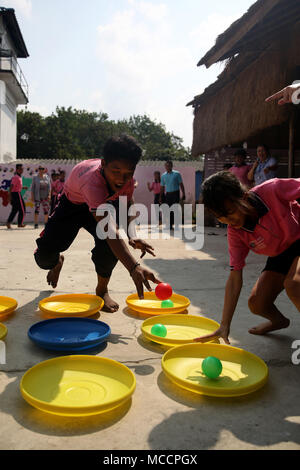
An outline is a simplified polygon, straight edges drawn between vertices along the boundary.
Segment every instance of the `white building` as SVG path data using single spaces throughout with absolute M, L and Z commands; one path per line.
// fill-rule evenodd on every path
M 17 151 L 17 105 L 26 105 L 28 102 L 28 85 L 17 60 L 19 58 L 27 58 L 29 55 L 18 24 L 15 14 L 14 9 L 8 8 L 0 7 L 0 162 L 8 163 L 16 159 Z

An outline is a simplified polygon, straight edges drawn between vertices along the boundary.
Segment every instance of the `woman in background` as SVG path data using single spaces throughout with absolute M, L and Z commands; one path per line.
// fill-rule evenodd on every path
M 254 185 L 256 186 L 268 180 L 276 177 L 277 169 L 278 167 L 276 159 L 272 157 L 268 148 L 265 144 L 262 144 L 257 146 L 257 159 L 248 174 L 248 178 L 250 182 L 254 181 Z
M 50 207 L 50 200 L 51 184 L 49 176 L 45 173 L 45 169 L 43 166 L 39 166 L 38 173 L 33 179 L 31 190 L 32 201 L 33 201 L 35 205 L 34 220 L 34 228 L 38 228 L 38 222 L 40 207 L 42 204 L 44 215 L 44 223 L 47 224 Z

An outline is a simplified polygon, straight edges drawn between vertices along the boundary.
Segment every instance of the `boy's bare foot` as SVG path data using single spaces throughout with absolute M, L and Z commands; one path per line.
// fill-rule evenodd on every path
M 286 328 L 290 325 L 290 320 L 286 318 L 284 318 L 279 321 L 275 322 L 268 321 L 261 324 L 256 327 L 250 329 L 249 332 L 250 334 L 259 335 L 264 335 L 270 332 Z
M 61 269 L 63 265 L 64 261 L 64 256 L 62 255 L 60 255 L 58 264 L 52 269 L 48 272 L 47 279 L 48 284 L 52 286 L 54 288 L 56 288 L 58 281 Z
M 7 229 L 11 229 L 11 224 L 9 223 L 6 224 L 7 228 Z
M 111 313 L 116 312 L 119 308 L 119 307 L 118 303 L 113 300 L 110 296 L 107 291 L 103 293 L 103 292 L 96 291 L 96 294 L 104 300 L 104 304 L 101 310 L 107 312 Z

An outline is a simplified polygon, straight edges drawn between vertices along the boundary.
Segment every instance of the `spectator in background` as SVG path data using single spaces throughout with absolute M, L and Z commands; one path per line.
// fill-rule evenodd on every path
M 154 181 L 150 184 L 148 181 L 147 186 L 149 191 L 154 193 L 154 203 L 156 206 L 156 219 L 158 225 L 160 222 L 160 212 L 158 206 L 159 205 L 164 202 L 164 193 L 162 197 L 161 194 L 161 175 L 159 171 L 155 171 L 154 174 Z
M 254 182 L 255 187 L 256 186 L 268 180 L 276 177 L 277 168 L 278 168 L 277 162 L 275 158 L 271 156 L 270 152 L 268 148 L 265 144 L 262 144 L 257 146 L 257 159 L 248 174 L 248 178 L 250 182 Z
M 34 220 L 34 228 L 38 228 L 38 223 L 40 207 L 42 204 L 44 215 L 44 223 L 47 224 L 50 207 L 50 202 L 51 184 L 49 176 L 45 172 L 45 166 L 40 165 L 38 169 L 38 173 L 33 179 L 31 190 L 32 201 L 33 201 L 35 205 Z
M 160 203 L 162 203 L 163 194 L 165 193 L 165 200 L 166 204 L 170 207 L 174 204 L 178 204 L 180 201 L 180 188 L 182 192 L 182 200 L 185 200 L 185 190 L 180 172 L 173 170 L 173 162 L 169 159 L 165 164 L 166 172 L 162 175 L 161 180 L 161 184 Z M 170 229 L 173 230 L 174 220 L 174 214 L 175 213 L 171 212 L 170 217 Z
M 246 188 L 250 188 L 251 186 L 251 182 L 248 178 L 248 174 L 252 167 L 252 165 L 250 164 L 246 164 L 246 161 L 247 153 L 244 148 L 239 148 L 234 154 L 234 158 L 235 164 L 228 170 L 231 172 L 235 175 Z
M 160 200 L 161 186 L 161 176 L 159 171 L 155 171 L 154 174 L 154 181 L 150 184 L 148 181 L 147 185 L 148 189 L 151 193 L 152 190 L 154 194 L 154 204 L 159 204 Z
M 61 170 L 59 173 L 53 174 L 58 176 L 57 177 L 53 182 L 53 178 L 52 177 L 51 192 L 51 204 L 50 215 L 52 214 L 57 204 L 59 198 L 62 193 L 64 188 L 65 178 L 65 171 Z
M 12 209 L 9 215 L 6 225 L 8 229 L 11 229 L 11 224 L 18 213 L 18 227 L 23 228 L 25 227 L 24 223 L 23 223 L 26 211 L 25 208 L 25 203 L 22 197 L 21 193 L 22 189 L 29 189 L 22 186 L 22 182 L 23 164 L 16 164 L 16 170 L 15 174 L 12 179 L 9 189 L 9 201 L 12 205 Z

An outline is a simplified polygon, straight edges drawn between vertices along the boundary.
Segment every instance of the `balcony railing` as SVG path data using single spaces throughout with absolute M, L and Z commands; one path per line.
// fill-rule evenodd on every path
M 12 57 L 0 57 L 0 72 L 3 71 L 11 71 L 14 75 L 26 98 L 28 99 L 28 95 L 29 91 L 28 85 L 24 75 L 15 57 L 11 56 Z

